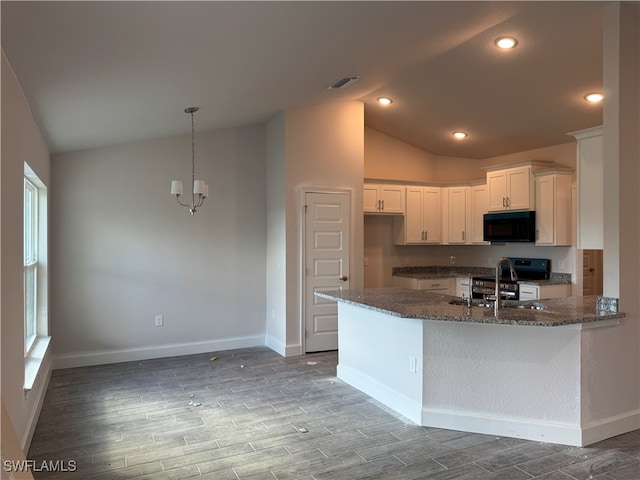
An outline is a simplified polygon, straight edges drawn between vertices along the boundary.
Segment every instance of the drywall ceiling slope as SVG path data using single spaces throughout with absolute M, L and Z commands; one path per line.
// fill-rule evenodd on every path
M 437 154 L 473 158 L 484 158 L 570 141 L 565 133 L 602 123 L 602 108 L 582 102 L 585 90 L 602 90 L 602 2 L 72 2 L 1 2 L 2 46 L 53 153 L 105 146 L 189 132 L 189 122 L 182 109 L 198 104 L 197 129 L 202 130 L 260 123 L 282 110 L 345 100 L 363 100 L 367 126 Z M 517 35 L 521 44 L 511 52 L 499 52 L 492 45 L 494 37 L 501 34 Z M 327 86 L 341 77 L 360 74 L 361 80 L 344 90 L 327 90 Z M 462 128 L 471 134 L 463 143 L 451 140 L 450 132 Z M 395 99 L 391 107 L 380 108 L 374 100 L 383 93 Z

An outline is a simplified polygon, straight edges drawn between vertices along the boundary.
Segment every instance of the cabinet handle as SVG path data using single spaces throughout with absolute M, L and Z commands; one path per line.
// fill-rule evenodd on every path
M 382 208 L 380 209 L 384 210 L 384 200 L 380 201 L 382 202 Z
M 462 241 L 465 241 L 465 232 L 463 229 L 462 234 Z
M 510 197 L 506 197 L 506 204 L 508 205 L 506 205 L 509 209 L 510 207 Z
M 379 200 L 377 201 L 378 205 L 378 210 L 382 209 L 381 208 L 381 200 Z
M 540 235 L 539 234 L 539 229 L 536 229 L 536 240 L 539 240 Z
M 502 203 L 503 207 L 506 207 L 506 199 L 507 198 L 503 197 L 503 201 Z

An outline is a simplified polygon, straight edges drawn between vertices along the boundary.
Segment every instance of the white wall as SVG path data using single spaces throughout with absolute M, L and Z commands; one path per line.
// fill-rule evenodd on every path
M 266 123 L 266 144 L 267 196 L 266 200 L 267 210 L 267 230 L 266 313 L 266 345 L 282 355 L 286 355 L 286 302 L 288 293 L 286 273 L 287 257 L 286 228 L 287 224 L 286 213 L 286 165 L 285 142 L 285 113 L 280 113 Z M 293 287 L 291 294 L 296 295 Z
M 196 176 L 209 184 L 210 196 L 193 217 L 169 193 L 171 179 L 182 179 L 188 192 L 190 187 L 190 134 L 121 146 L 84 151 L 54 156 L 52 180 L 52 333 L 56 367 L 95 364 L 264 344 L 266 233 L 264 135 L 263 125 L 196 133 Z M 164 327 L 154 327 L 154 316 L 164 315 Z
M 269 122 L 267 129 L 269 150 L 268 163 L 278 169 L 285 168 L 285 184 L 276 176 L 269 176 L 268 189 L 269 214 L 268 227 L 269 233 L 268 284 L 281 285 L 283 275 L 278 266 L 285 268 L 286 292 L 268 292 L 269 304 L 268 346 L 281 354 L 288 356 L 304 353 L 301 324 L 301 247 L 300 243 L 301 217 L 301 191 L 308 187 L 349 190 L 351 194 L 350 288 L 361 288 L 363 284 L 362 260 L 363 250 L 362 188 L 364 173 L 364 106 L 361 102 L 353 101 L 289 110 Z M 282 205 L 282 196 L 274 191 L 283 188 L 285 192 L 284 203 L 285 215 L 279 210 Z M 284 221 L 285 232 L 284 245 L 281 235 Z M 278 311 L 284 300 L 285 312 Z
M 1 226 L 1 293 L 2 299 L 0 311 L 1 319 L 1 384 L 2 398 L 23 448 L 29 445 L 46 388 L 51 369 L 50 353 L 45 355 L 40 372 L 32 390 L 24 394 L 24 332 L 23 287 L 23 190 L 24 162 L 28 163 L 46 187 L 50 186 L 50 161 L 48 149 L 38 129 L 22 91 L 3 52 L 1 69 L 2 73 L 1 93 L 2 125 L 0 202 Z
M 426 182 L 435 181 L 436 175 L 436 156 L 431 153 L 408 144 L 370 128 L 364 128 L 364 178 L 382 180 Z
M 640 281 L 640 193 L 638 186 L 640 179 L 640 136 L 640 90 L 640 5 L 636 2 L 618 2 L 604 8 L 604 89 L 605 93 L 603 141 L 604 147 L 604 261 L 605 267 L 604 294 L 620 297 L 620 309 L 627 314 L 619 328 L 606 333 L 610 349 L 597 351 L 587 341 L 583 346 L 583 355 L 590 361 L 590 368 L 582 371 L 582 381 L 589 388 L 590 396 L 584 406 L 583 419 L 596 424 L 604 418 L 618 416 L 622 417 L 629 412 L 635 412 L 636 428 L 640 428 L 640 298 L 638 288 Z

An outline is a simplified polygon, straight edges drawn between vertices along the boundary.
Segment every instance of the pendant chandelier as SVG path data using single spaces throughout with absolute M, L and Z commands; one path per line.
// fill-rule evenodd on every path
M 204 181 L 195 179 L 195 148 L 194 117 L 194 113 L 198 111 L 200 107 L 189 107 L 184 110 L 186 113 L 191 115 L 191 149 L 192 153 L 191 160 L 191 190 L 192 194 L 190 204 L 181 202 L 180 197 L 183 193 L 183 185 L 182 181 L 173 180 L 171 183 L 171 194 L 176 196 L 177 203 L 188 208 L 192 216 L 204 202 L 208 195 L 208 186 Z

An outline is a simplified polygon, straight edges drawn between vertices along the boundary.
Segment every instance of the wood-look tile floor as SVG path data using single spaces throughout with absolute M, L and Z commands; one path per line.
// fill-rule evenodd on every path
M 300 479 L 309 480 L 387 479 L 394 480 L 425 479 L 540 480 L 640 480 L 640 429 L 585 448 L 572 447 L 416 426 L 335 377 L 337 352 L 328 352 L 287 359 L 264 347 L 213 353 L 53 371 L 29 454 L 34 461 L 72 460 L 78 465 L 75 472 L 35 472 L 35 478 L 135 480 L 191 479 L 224 480 Z

